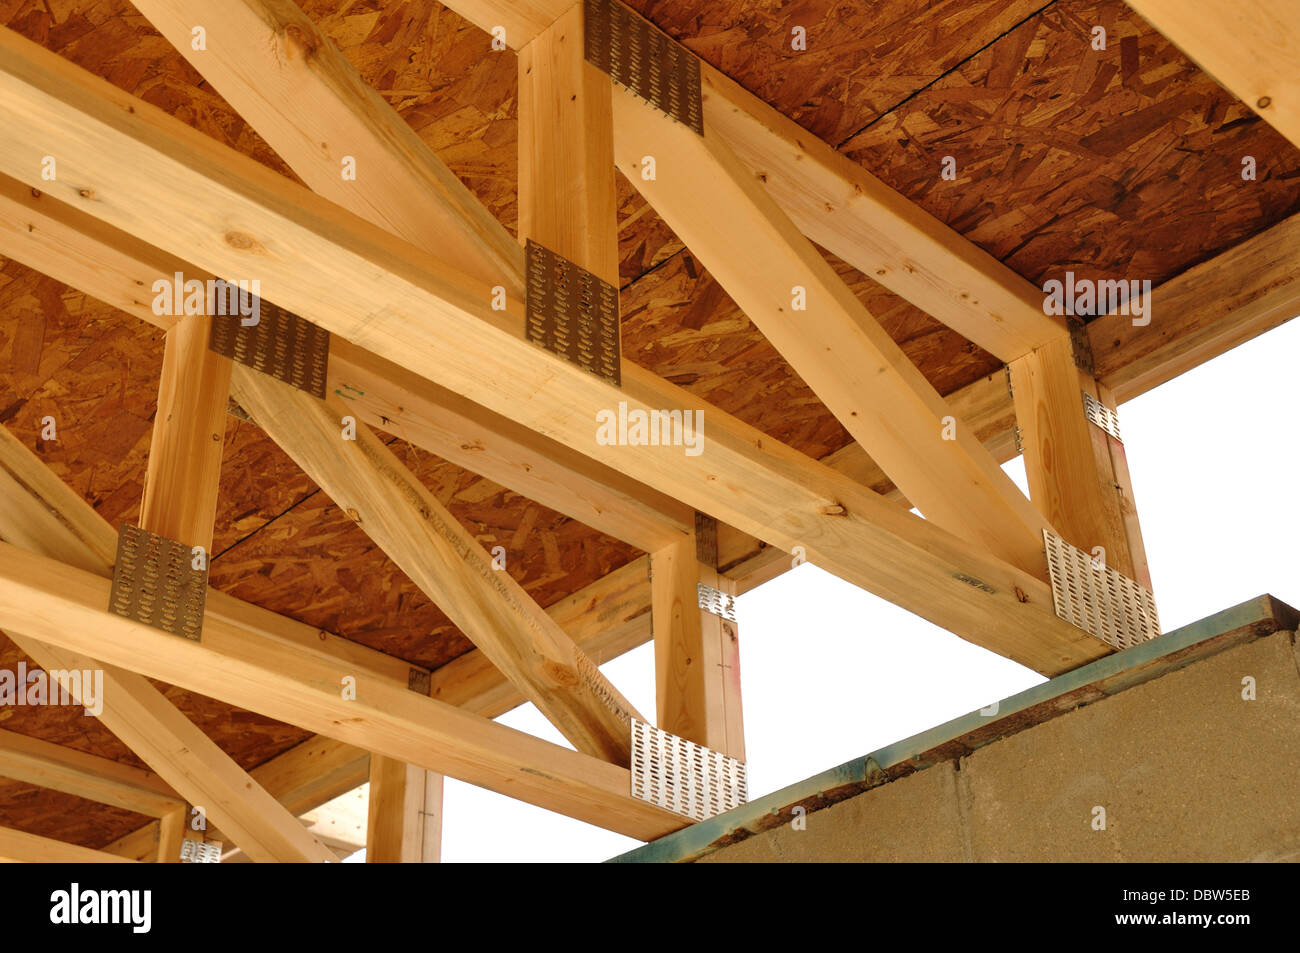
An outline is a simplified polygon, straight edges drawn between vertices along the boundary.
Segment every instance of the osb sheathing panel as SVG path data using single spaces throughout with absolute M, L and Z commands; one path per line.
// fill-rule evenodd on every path
M 853 6 L 825 1 L 700 4 L 638 0 L 632 5 L 715 65 L 1037 282 L 1050 267 L 1151 270 L 1125 277 L 1165 278 L 1283 217 L 1295 205 L 1295 152 L 1118 3 L 1041 3 L 900 0 Z M 0 418 L 113 523 L 136 518 L 162 351 L 159 332 L 12 263 L 0 269 Z M 438 665 L 469 645 L 284 455 L 251 426 L 231 421 L 227 433 L 212 578 L 215 586 L 421 664 Z M 817 457 L 846 443 L 847 435 L 633 189 L 619 179 L 625 355 Z M 513 53 L 491 51 L 487 35 L 433 4 L 310 0 L 303 7 L 377 88 L 510 230 L 516 218 L 516 61 Z M 287 167 L 135 10 L 123 2 L 40 3 L 0 1 L 0 21 L 283 174 Z M 509 570 L 545 605 L 631 558 L 632 550 L 417 450 L 392 445 L 485 544 L 506 546 Z M 827 257 L 940 391 L 946 394 L 996 367 L 992 358 L 847 266 Z M 303 733 L 174 689 L 165 690 L 246 768 L 290 747 Z M 134 759 L 101 726 L 71 710 L 45 717 L 9 716 L 18 730 L 133 763 Z M 80 805 L 59 836 L 98 847 L 118 822 L 108 810 Z M 1247 152 L 1260 158 L 1260 182 L 1240 184 L 1240 157 Z M 1087 46 L 1094 23 L 1110 30 L 1110 53 L 1092 53 Z M 60 422 L 59 441 L 39 440 L 39 419 L 49 412 Z M 958 182 L 939 180 L 939 160 L 950 153 L 958 159 Z M 807 51 L 789 47 L 795 26 L 806 29 Z M 16 665 L 18 651 L 5 645 L 0 664 Z
M 1207 76 L 1119 0 L 1098 3 L 1062 0 L 916 95 L 846 143 L 843 150 L 890 185 L 1037 284 L 1070 269 L 1080 278 L 1150 279 L 1156 285 L 1300 210 L 1300 151 Z M 956 181 L 945 181 L 937 174 L 945 155 L 956 159 Z M 1256 159 L 1258 179 L 1242 180 L 1243 157 Z M 1106 28 L 1106 50 L 1092 49 L 1092 27 Z
M 95 849 L 99 849 L 149 823 L 150 817 L 57 791 L 0 777 L 0 826 L 12 828 Z

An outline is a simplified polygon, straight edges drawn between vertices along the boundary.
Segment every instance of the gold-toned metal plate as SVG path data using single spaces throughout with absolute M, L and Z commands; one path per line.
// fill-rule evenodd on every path
M 718 563 L 717 521 L 713 518 L 697 511 L 695 515 L 696 555 L 697 561 L 704 566 L 717 570 Z
M 429 696 L 431 688 L 431 676 L 429 672 L 412 667 L 408 669 L 408 689 L 422 695 Z
M 526 336 L 528 340 L 616 385 L 621 386 L 620 332 L 617 288 L 529 239 L 526 246 Z
M 702 135 L 703 131 L 700 68 L 696 57 L 617 0 L 585 0 L 585 59 L 655 107 Z
M 190 547 L 134 526 L 124 525 L 120 529 L 109 608 L 110 612 L 194 641 L 200 641 L 205 609 L 208 571 L 193 568 L 193 554 Z
M 213 316 L 209 345 L 211 350 L 323 399 L 325 395 L 329 347 L 329 331 L 261 298 L 258 308 L 258 324 L 245 327 L 239 315 Z

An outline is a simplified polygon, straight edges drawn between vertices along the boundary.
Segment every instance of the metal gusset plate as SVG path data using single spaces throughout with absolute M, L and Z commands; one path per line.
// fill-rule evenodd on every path
M 1043 530 L 1055 611 L 1060 618 L 1119 649 L 1126 649 L 1161 635 L 1153 593 L 1111 567 L 1097 564 L 1089 554 L 1073 546 L 1048 530 Z
M 120 529 L 109 607 L 110 612 L 194 641 L 200 641 L 203 624 L 208 576 L 207 569 L 194 569 L 194 554 L 190 547 L 134 526 L 124 525 Z
M 239 314 L 213 316 L 209 345 L 210 349 L 249 367 L 323 399 L 325 395 L 330 336 L 328 331 L 262 298 L 258 304 L 256 325 L 245 325 Z
M 530 239 L 526 246 L 526 336 L 528 340 L 617 386 L 621 386 L 621 359 L 617 288 Z
M 617 0 L 585 0 L 585 59 L 638 96 L 698 134 L 703 134 L 701 85 L 699 62 L 696 57 Z
M 632 754 L 631 767 L 633 796 L 684 816 L 701 821 L 739 806 L 747 801 L 747 774 L 744 762 L 634 719 L 631 723 L 632 737 Z

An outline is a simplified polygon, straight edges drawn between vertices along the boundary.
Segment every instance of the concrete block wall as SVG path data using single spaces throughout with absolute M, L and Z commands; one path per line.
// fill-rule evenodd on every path
M 1300 658 L 1295 631 L 1283 630 L 1224 650 L 994 741 L 964 756 L 935 764 L 805 815 L 802 831 L 788 822 L 703 855 L 699 862 L 934 861 L 1300 861 Z M 1096 809 L 1105 809 L 1103 829 Z

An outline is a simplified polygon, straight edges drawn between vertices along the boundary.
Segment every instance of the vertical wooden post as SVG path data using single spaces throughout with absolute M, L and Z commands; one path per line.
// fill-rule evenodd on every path
M 188 806 L 184 805 L 160 817 L 158 827 L 158 842 L 156 863 L 180 863 L 181 844 L 186 832 L 188 813 Z
M 1011 363 L 1011 382 L 1031 499 L 1055 529 L 1070 544 L 1093 555 L 1101 547 L 1105 565 L 1149 587 L 1150 581 L 1121 443 L 1085 417 L 1084 393 L 1099 397 L 1099 386 L 1091 375 L 1076 366 L 1070 340 L 1064 336 Z
M 372 754 L 370 764 L 370 782 L 366 854 L 366 863 L 431 863 L 440 860 L 443 776 L 394 759 Z
M 584 59 L 583 5 L 578 3 L 519 51 L 519 240 L 530 238 L 614 286 L 619 284 L 616 199 L 610 78 Z
M 192 547 L 201 546 L 209 555 L 212 544 L 231 374 L 230 360 L 207 349 L 212 317 L 205 315 L 187 315 L 167 332 L 158 403 L 148 461 L 140 519 L 140 527 Z
M 744 757 L 743 719 L 741 709 L 738 634 L 736 623 L 699 607 L 699 583 L 734 597 L 734 585 L 716 571 L 716 522 L 701 515 L 693 539 L 651 553 L 651 587 L 652 627 L 655 646 L 658 727 L 743 761 Z

